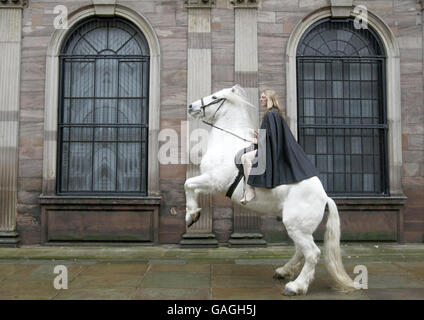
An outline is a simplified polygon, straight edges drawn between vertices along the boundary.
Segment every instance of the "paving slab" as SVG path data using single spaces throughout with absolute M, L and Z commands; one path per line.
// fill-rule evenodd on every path
M 0 282 L 0 296 L 8 297 L 31 298 L 50 299 L 57 295 L 58 291 L 54 288 L 53 283 L 53 279 L 37 280 L 4 280 Z
M 110 288 L 107 290 L 98 288 L 96 289 L 88 289 L 84 288 L 80 289 L 75 289 L 61 290 L 60 294 L 54 297 L 54 300 L 128 300 L 133 298 L 136 292 L 136 289 L 131 287 L 130 288 L 124 287 L 126 288 Z
M 424 288 L 383 288 L 379 289 L 372 289 L 364 290 L 364 292 L 370 299 L 375 300 L 424 300 Z
M 191 288 L 190 289 L 182 288 L 174 289 L 176 288 L 139 288 L 132 299 L 137 300 L 207 300 L 211 299 L 211 290 L 208 288 L 199 289 Z
M 141 288 L 164 288 L 187 289 L 192 288 L 196 289 L 201 288 L 210 288 L 210 273 L 201 273 L 179 272 L 148 272 L 144 278 L 141 284 Z
M 424 300 L 424 245 L 374 244 L 342 244 L 343 262 L 347 273 L 354 279 L 358 275 L 353 272 L 358 265 L 366 267 L 368 274 L 368 289 L 359 290 L 348 294 L 339 292 L 333 289 L 334 284 L 324 265 L 323 254 L 316 268 L 315 277 L 306 296 L 286 297 L 281 294 L 288 280 L 277 280 L 272 278 L 275 269 L 286 263 L 294 253 L 293 246 L 271 246 L 264 248 L 247 248 L 183 249 L 172 245 L 152 247 L 46 247 L 0 248 L 0 299 L 71 299 L 75 300 L 90 299 L 191 300 L 206 300 L 210 299 L 229 300 L 300 300 L 311 299 L 316 300 L 417 299 Z M 68 268 L 68 290 L 56 290 L 53 286 L 54 278 L 58 275 L 53 272 L 55 265 L 63 265 Z
M 135 288 L 140 285 L 142 279 L 142 275 L 124 274 L 108 274 L 110 275 L 102 274 L 104 275 L 92 276 L 85 276 L 83 275 L 78 277 L 73 281 L 69 283 L 69 288 L 86 288 L 90 289 L 105 288 L 107 289 L 112 288 L 123 287 L 127 287 Z

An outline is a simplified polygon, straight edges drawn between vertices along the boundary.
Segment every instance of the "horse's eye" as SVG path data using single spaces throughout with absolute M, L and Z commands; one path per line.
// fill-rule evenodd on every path
M 214 95 L 213 97 L 212 95 L 212 99 L 216 99 L 218 98 Z

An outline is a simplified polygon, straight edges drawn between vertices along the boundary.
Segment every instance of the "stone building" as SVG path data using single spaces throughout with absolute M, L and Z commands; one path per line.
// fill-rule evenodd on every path
M 190 120 L 187 131 L 186 105 L 195 100 L 237 83 L 244 87 L 252 103 L 257 106 L 260 90 L 275 88 L 285 111 L 290 128 L 320 171 L 320 177 L 329 193 L 337 202 L 341 218 L 343 240 L 422 242 L 424 238 L 424 168 L 423 43 L 422 2 L 413 0 L 120 0 L 0 0 L 0 185 L 0 245 L 101 243 L 162 244 L 179 243 L 183 246 L 258 245 L 288 241 L 281 221 L 266 213 L 258 214 L 245 210 L 222 195 L 201 196 L 202 218 L 191 230 L 186 230 L 184 219 L 185 204 L 184 181 L 198 172 L 198 166 L 182 161 L 186 152 L 179 144 L 177 163 L 161 164 L 157 155 L 163 142 L 159 133 L 166 128 L 176 130 L 181 143 L 199 124 Z M 259 107 L 256 116 L 259 124 L 263 114 Z M 322 239 L 323 225 L 314 236 Z

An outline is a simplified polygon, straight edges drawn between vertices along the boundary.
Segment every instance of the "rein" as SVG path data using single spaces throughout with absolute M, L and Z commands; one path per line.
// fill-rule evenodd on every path
M 201 102 L 202 104 L 201 108 L 203 109 L 203 113 L 205 117 L 205 108 L 214 104 L 221 102 L 220 106 L 217 109 L 214 114 L 212 118 L 213 119 L 218 111 L 224 103 L 226 100 L 226 98 L 223 98 L 219 100 L 212 102 L 207 105 L 204 105 L 203 98 L 201 98 Z M 251 142 L 251 141 L 241 137 L 236 134 L 233 133 L 222 128 L 216 126 L 212 123 L 202 120 L 202 122 L 210 126 L 223 131 L 232 135 L 238 138 L 247 142 Z

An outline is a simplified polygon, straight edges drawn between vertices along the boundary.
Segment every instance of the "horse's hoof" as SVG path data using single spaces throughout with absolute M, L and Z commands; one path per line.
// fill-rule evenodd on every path
M 195 223 L 199 220 L 200 216 L 200 211 L 190 215 L 190 219 L 191 218 L 189 222 L 187 223 L 187 227 L 189 228 Z
M 283 279 L 287 278 L 277 273 L 274 273 L 273 278 L 273 279 L 280 280 L 285 280 Z
M 296 295 L 296 293 L 287 288 L 286 287 L 283 291 L 283 295 L 288 296 L 292 296 Z

